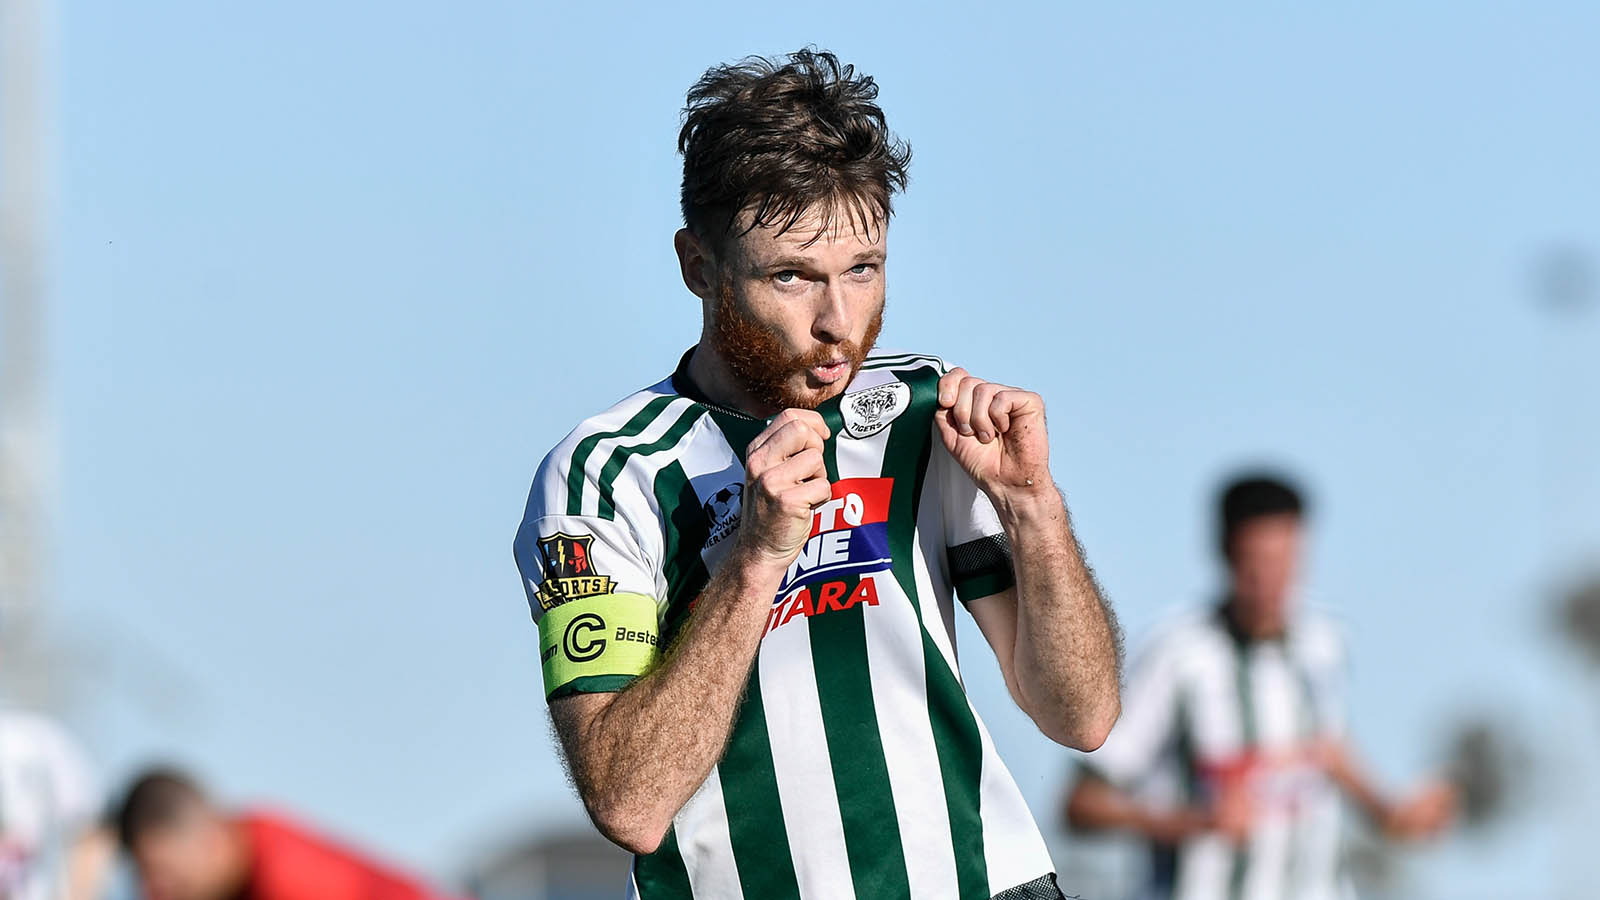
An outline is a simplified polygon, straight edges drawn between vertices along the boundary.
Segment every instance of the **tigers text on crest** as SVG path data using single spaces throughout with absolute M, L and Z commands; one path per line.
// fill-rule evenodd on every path
M 903 382 L 896 381 L 846 393 L 841 398 L 840 408 L 845 433 L 857 439 L 869 437 L 881 431 L 909 407 L 911 398 L 911 387 Z

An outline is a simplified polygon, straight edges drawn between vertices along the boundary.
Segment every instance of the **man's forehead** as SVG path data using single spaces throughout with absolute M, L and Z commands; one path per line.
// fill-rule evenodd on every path
M 863 217 L 860 212 L 846 205 L 836 205 L 832 207 L 814 207 L 805 211 L 790 224 L 785 216 L 768 223 L 759 223 L 745 231 L 739 242 L 746 254 L 761 257 L 776 255 L 791 256 L 817 256 L 840 252 L 855 253 L 872 250 L 883 252 L 887 222 L 880 216 Z M 749 225 L 748 212 L 741 216 L 741 230 Z

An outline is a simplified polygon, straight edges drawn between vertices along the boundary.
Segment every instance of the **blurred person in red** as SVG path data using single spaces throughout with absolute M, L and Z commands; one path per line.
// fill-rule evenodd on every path
M 153 770 L 134 781 L 116 815 L 122 845 L 132 857 L 147 900 L 427 900 L 442 897 L 408 875 L 276 813 L 253 810 L 236 813 L 219 808 L 187 775 L 171 770 Z
M 1151 642 L 1131 671 L 1121 718 L 1102 747 L 1086 756 L 1081 775 L 1067 797 L 1064 815 L 1073 828 L 1129 830 L 1150 842 L 1152 868 L 1139 896 L 1151 900 L 1333 900 L 1352 896 L 1341 867 L 1341 814 L 1345 799 L 1353 802 L 1382 833 L 1397 840 L 1433 836 L 1450 822 L 1456 802 L 1455 789 L 1439 780 L 1399 800 L 1385 795 L 1356 762 L 1344 734 L 1341 640 L 1330 621 L 1293 601 L 1302 552 L 1304 505 L 1298 490 L 1280 478 L 1260 473 L 1227 484 L 1220 502 L 1220 546 L 1230 580 L 1224 599 L 1168 625 Z

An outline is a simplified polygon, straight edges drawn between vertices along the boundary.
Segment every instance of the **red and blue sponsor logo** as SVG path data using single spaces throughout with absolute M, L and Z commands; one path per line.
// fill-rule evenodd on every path
M 866 477 L 845 479 L 832 484 L 832 498 L 813 512 L 811 535 L 785 576 L 768 619 L 768 632 L 798 617 L 846 609 L 859 604 L 878 605 L 876 586 L 871 578 L 862 578 L 853 586 L 844 579 L 891 569 L 888 535 L 888 520 L 893 478 Z

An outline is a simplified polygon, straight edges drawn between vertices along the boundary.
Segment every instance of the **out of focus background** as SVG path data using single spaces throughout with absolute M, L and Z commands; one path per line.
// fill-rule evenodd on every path
M 108 801 L 132 772 L 156 759 L 189 766 L 229 802 L 279 805 L 455 889 L 488 898 L 604 896 L 581 878 L 551 888 L 550 861 L 586 859 L 590 831 L 551 747 L 531 621 L 509 551 L 535 465 L 579 419 L 664 376 L 698 335 L 698 304 L 681 286 L 672 252 L 679 174 L 674 142 L 684 91 L 709 64 L 817 43 L 878 78 L 891 126 L 914 146 L 913 181 L 893 224 L 886 346 L 938 353 L 988 378 L 1037 389 L 1050 403 L 1055 465 L 1089 554 L 1137 651 L 1153 622 L 1215 596 L 1212 492 L 1238 466 L 1265 463 L 1292 471 L 1311 489 L 1313 553 L 1303 600 L 1335 613 L 1348 635 L 1353 740 L 1388 785 L 1448 764 L 1478 780 L 1484 803 L 1442 841 L 1399 852 L 1352 834 L 1352 864 L 1370 898 L 1592 898 L 1600 864 L 1600 540 L 1600 6 L 1576 3 L 1414 3 L 1294 10 L 1231 4 L 1156 9 L 1083 4 L 669 5 L 3 0 L 0 71 L 1 502 L 0 689 L 9 705 L 48 712 L 85 747 Z M 966 621 L 967 684 L 1049 838 L 1069 892 L 1112 900 L 1131 885 L 1129 848 L 1064 833 L 1058 807 L 1073 761 L 1010 706 L 993 662 Z

